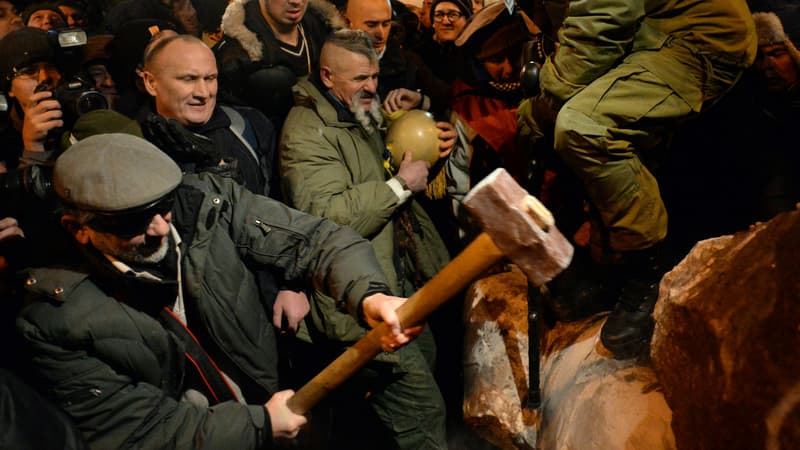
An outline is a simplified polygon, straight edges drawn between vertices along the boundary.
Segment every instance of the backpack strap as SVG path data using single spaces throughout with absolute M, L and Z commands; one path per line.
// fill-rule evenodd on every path
M 229 128 L 243 145 L 248 149 L 256 162 L 259 162 L 261 159 L 255 150 L 255 137 L 252 132 L 248 133 L 245 119 L 240 113 L 233 108 L 226 106 L 220 105 L 221 108 L 228 117 L 231 123 Z

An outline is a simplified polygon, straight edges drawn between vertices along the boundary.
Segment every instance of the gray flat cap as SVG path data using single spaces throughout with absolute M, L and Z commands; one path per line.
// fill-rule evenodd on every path
M 174 189 L 180 184 L 182 176 L 179 168 L 172 159 L 152 144 L 141 138 L 129 134 L 112 133 L 91 136 L 74 144 L 57 159 L 54 171 L 54 182 L 56 192 L 65 203 L 84 211 L 108 212 L 121 212 L 150 203 L 162 197 Z

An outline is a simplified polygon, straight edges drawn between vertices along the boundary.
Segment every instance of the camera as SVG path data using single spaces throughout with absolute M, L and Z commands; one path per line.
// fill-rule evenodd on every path
M 108 103 L 104 95 L 94 88 L 89 82 L 79 75 L 75 75 L 70 79 L 63 79 L 61 83 L 52 91 L 52 98 L 59 102 L 63 114 L 62 119 L 64 123 L 63 129 L 58 131 L 68 130 L 71 129 L 77 119 L 82 115 L 90 111 L 101 109 L 108 109 Z M 39 92 L 47 90 L 47 86 L 43 85 L 36 86 L 35 92 Z
M 0 195 L 3 199 L 3 205 L 0 209 L 0 217 L 13 216 L 27 203 L 32 196 L 41 200 L 46 200 L 54 197 L 54 193 L 52 173 L 52 166 L 34 165 L 10 170 L 5 173 L 0 173 Z
M 87 42 L 87 36 L 84 30 L 77 28 L 54 30 L 48 30 L 48 39 L 55 52 L 56 64 L 62 72 L 62 81 L 53 91 L 53 98 L 59 101 L 62 109 L 65 126 L 67 129 L 71 128 L 77 118 L 83 114 L 90 111 L 109 108 L 106 98 L 97 90 L 81 70 L 81 65 L 84 48 Z

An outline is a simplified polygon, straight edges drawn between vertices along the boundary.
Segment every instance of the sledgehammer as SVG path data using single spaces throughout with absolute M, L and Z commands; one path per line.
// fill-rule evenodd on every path
M 484 231 L 461 253 L 396 310 L 403 329 L 422 323 L 429 314 L 506 256 L 525 273 L 532 285 L 538 286 L 550 280 L 568 266 L 574 249 L 556 227 L 551 213 L 535 198 L 518 185 L 504 169 L 497 169 L 472 189 L 465 198 L 464 204 L 468 210 L 481 224 Z M 391 332 L 384 323 L 369 332 L 296 392 L 288 402 L 289 408 L 297 414 L 305 414 L 324 397 L 356 372 L 382 351 L 381 337 Z

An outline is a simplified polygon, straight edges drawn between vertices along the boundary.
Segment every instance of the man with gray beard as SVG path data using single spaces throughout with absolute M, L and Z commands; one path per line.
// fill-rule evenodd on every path
M 413 160 L 408 151 L 394 174 L 387 160 L 382 127 L 383 120 L 377 92 L 378 58 L 371 40 L 364 31 L 342 30 L 330 35 L 321 51 L 319 70 L 295 86 L 296 103 L 286 119 L 280 143 L 281 182 L 287 203 L 301 210 L 348 226 L 370 240 L 394 295 L 410 295 L 449 261 L 448 253 L 431 220 L 413 197 L 427 188 L 429 162 Z M 435 358 L 435 344 L 427 329 L 413 343 L 390 355 L 382 354 L 358 375 L 367 380 L 359 383 L 368 392 L 358 392 L 386 426 L 386 433 L 393 441 L 393 447 L 404 449 L 446 449 L 444 403 L 431 372 Z M 334 301 L 316 292 L 310 317 L 311 326 L 325 339 L 347 345 L 362 336 L 367 330 L 354 320 L 339 312 Z M 438 121 L 441 157 L 448 157 L 456 144 L 456 131 L 450 123 Z M 395 105 L 384 105 L 386 110 L 393 111 Z
M 254 194 L 231 180 L 206 173 L 184 175 L 171 158 L 145 140 L 128 134 L 102 134 L 82 139 L 59 156 L 53 171 L 54 189 L 64 206 L 61 222 L 76 241 L 81 263 L 30 269 L 25 284 L 29 300 L 16 319 L 36 379 L 73 420 L 91 448 L 238 449 L 274 448 L 273 438 L 295 438 L 306 419 L 287 408 L 292 391 L 282 389 L 276 378 L 278 364 L 267 333 L 272 315 L 261 298 L 254 271 L 268 269 L 290 284 L 325 290 L 358 321 L 373 326 L 384 320 L 393 332 L 380 341 L 388 353 L 402 348 L 420 329 L 401 330 L 395 310 L 405 299 L 392 296 L 369 243 L 348 228 L 292 209 L 272 199 Z

